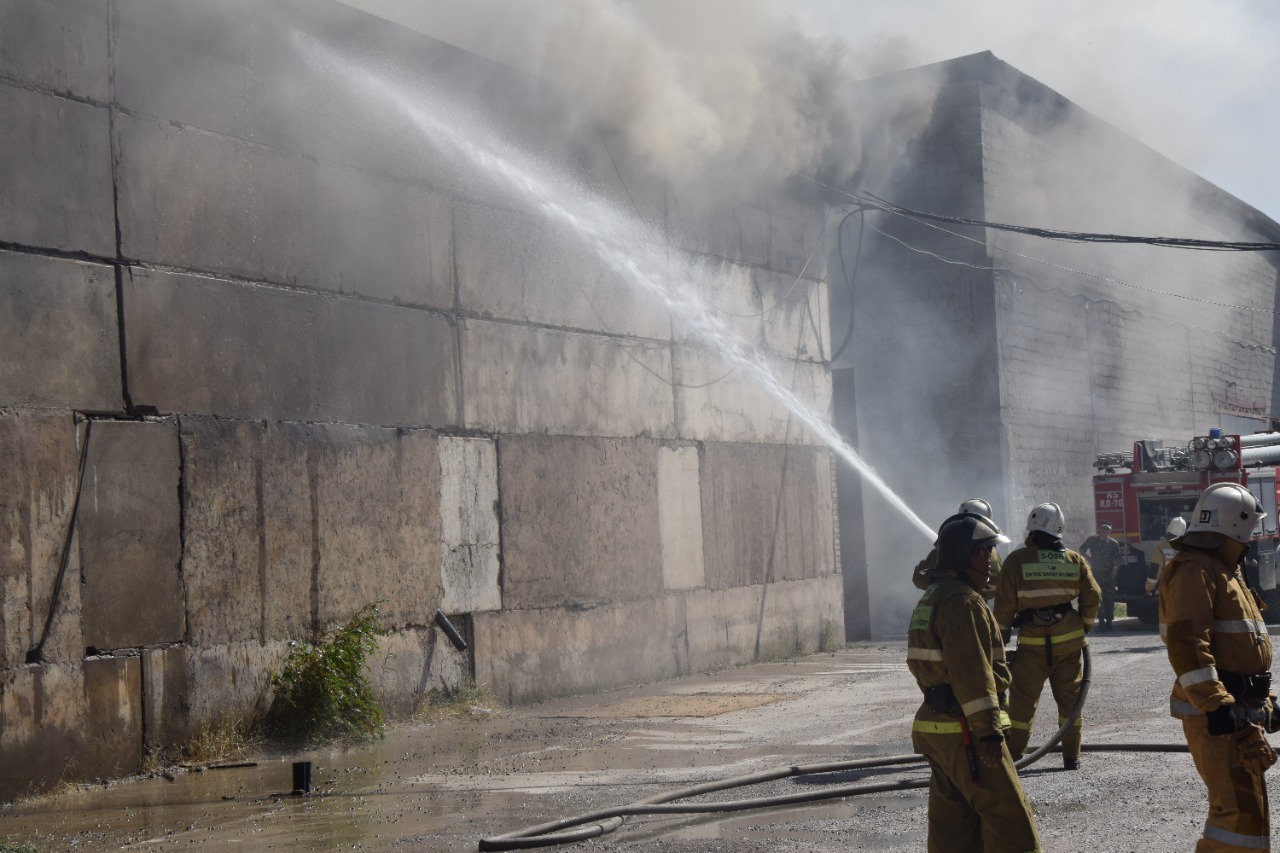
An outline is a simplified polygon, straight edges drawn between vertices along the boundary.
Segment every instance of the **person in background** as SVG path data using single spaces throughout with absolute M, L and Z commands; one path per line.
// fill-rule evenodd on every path
M 937 565 L 937 541 L 933 548 L 916 566 L 913 572 L 913 583 L 918 589 L 925 590 L 929 585 L 929 572 Z M 989 502 L 980 498 L 973 498 L 964 501 L 959 505 L 958 514 L 971 513 L 979 515 L 994 523 L 993 512 Z M 993 548 L 990 553 L 990 571 L 989 580 L 982 592 L 985 599 L 990 600 L 995 595 L 995 585 L 1001 571 L 1001 559 Z
M 1261 612 L 1240 571 L 1252 532 L 1265 513 L 1250 491 L 1237 483 L 1216 483 L 1201 493 L 1185 534 L 1171 541 L 1177 555 L 1165 566 L 1158 587 L 1161 635 L 1175 676 L 1170 702 L 1171 715 L 1181 720 L 1190 753 L 1208 792 L 1209 813 L 1196 852 L 1271 850 L 1269 806 L 1264 773 L 1276 762 L 1276 755 L 1264 734 L 1280 728 L 1271 681 L 1272 645 Z
M 1114 598 L 1116 586 L 1116 573 L 1121 561 L 1120 545 L 1111 535 L 1113 526 L 1108 522 L 1103 522 L 1098 525 L 1096 534 L 1087 538 L 1080 547 L 1080 553 L 1086 557 L 1093 572 L 1093 576 L 1101 590 L 1101 604 L 1097 619 L 1101 624 L 1100 630 L 1111 631 L 1114 618 Z
M 1006 643 L 1010 640 L 1013 628 L 1018 628 L 1018 648 L 1013 662 L 1008 711 L 1012 723 L 1008 746 L 1015 760 L 1021 758 L 1028 745 L 1034 716 L 1044 684 L 1048 680 L 1059 711 L 1058 724 L 1063 725 L 1073 709 L 1083 682 L 1082 650 L 1087 632 L 1094 626 L 1102 596 L 1085 557 L 1064 547 L 1061 537 L 1066 523 L 1059 505 L 1045 502 L 1035 507 L 1028 516 L 1025 546 L 1010 553 L 1004 562 L 992 610 Z M 1061 740 L 1064 770 L 1077 770 L 1081 764 L 1082 714 Z
M 989 581 L 990 556 L 997 543 L 1009 541 L 987 517 L 964 512 L 945 520 L 938 533 L 936 565 L 928 572 L 928 587 L 912 614 L 909 625 L 907 663 L 925 697 L 912 722 L 912 746 L 927 759 L 931 770 L 927 848 L 930 853 L 1041 853 L 1035 821 L 1004 740 L 1009 724 L 1000 699 L 1011 681 L 999 628 L 980 592 Z
M 1172 540 L 1184 535 L 1187 529 L 1186 521 L 1180 516 L 1175 516 L 1169 520 L 1165 533 L 1165 538 L 1154 547 L 1148 566 L 1146 588 L 1147 595 L 1154 595 L 1164 569 L 1177 553 L 1172 544 Z

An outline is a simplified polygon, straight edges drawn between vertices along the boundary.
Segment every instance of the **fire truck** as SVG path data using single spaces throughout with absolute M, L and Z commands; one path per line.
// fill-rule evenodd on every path
M 1136 440 L 1131 453 L 1103 454 L 1096 459 L 1093 481 L 1096 524 L 1111 523 L 1114 538 L 1120 543 L 1122 556 L 1116 575 L 1116 602 L 1125 602 L 1129 616 L 1136 616 L 1143 624 L 1154 625 L 1159 620 L 1156 596 L 1147 592 L 1148 569 L 1155 547 L 1165 538 L 1169 520 L 1178 515 L 1191 524 L 1192 511 L 1201 491 L 1217 482 L 1233 482 L 1245 485 L 1260 502 L 1267 515 L 1253 535 L 1245 568 L 1248 584 L 1258 592 L 1267 608 L 1264 613 L 1267 622 L 1280 622 L 1280 592 L 1276 589 L 1277 505 L 1277 469 L 1280 464 L 1280 431 L 1234 436 L 1213 428 L 1207 436 L 1194 437 L 1184 446 L 1165 447 L 1162 440 Z

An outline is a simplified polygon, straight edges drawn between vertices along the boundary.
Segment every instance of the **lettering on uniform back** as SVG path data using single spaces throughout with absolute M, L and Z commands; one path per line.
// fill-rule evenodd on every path
M 911 617 L 909 625 L 909 631 L 920 630 L 928 630 L 931 615 L 933 607 L 931 603 L 920 602 L 913 611 Z
M 1073 579 L 1079 576 L 1079 568 L 1067 561 L 1065 552 L 1037 550 L 1038 561 L 1033 563 L 1027 563 L 1022 566 L 1022 577 L 1028 581 L 1060 581 Z

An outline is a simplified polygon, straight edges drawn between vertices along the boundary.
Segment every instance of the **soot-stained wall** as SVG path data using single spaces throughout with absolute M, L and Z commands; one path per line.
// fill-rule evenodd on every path
M 511 702 L 604 688 L 814 648 L 843 623 L 829 452 L 680 305 L 632 282 L 618 257 L 649 252 L 705 290 L 715 321 L 761 351 L 781 384 L 826 418 L 831 399 L 823 257 L 824 207 L 780 191 L 709 205 L 665 184 L 605 145 L 609 135 L 533 79 L 335 3 L 243 0 L 64 0 L 0 6 L 0 252 L 0 459 L 0 798 L 59 781 L 136 771 L 147 748 L 180 745 L 199 725 L 260 713 L 286 648 L 378 601 L 389 629 L 375 686 L 395 714 L 472 677 Z M 521 163 L 524 155 L 555 173 L 538 200 L 577 184 L 604 209 L 647 223 L 633 241 L 592 242 L 511 188 L 523 175 L 491 175 L 477 163 Z M 432 623 L 443 609 L 471 643 L 459 654 Z M 455 113 L 468 123 L 460 136 L 430 117 Z
M 834 299 L 835 339 L 848 327 L 854 333 L 836 386 L 856 388 L 852 415 L 844 419 L 863 452 L 927 523 L 935 526 L 969 496 L 990 499 L 1000 522 L 1019 541 L 1029 509 L 1042 501 L 1057 501 L 1067 514 L 1067 544 L 1077 546 L 1092 529 L 1092 466 L 1097 454 L 1130 449 L 1135 438 L 1158 438 L 1178 445 L 1220 423 L 1222 409 L 1232 406 L 1275 412 L 1277 262 L 1267 253 L 1198 252 L 1148 246 L 1049 241 L 1011 232 L 869 212 L 846 222 L 844 237 L 852 297 Z M 897 149 L 871 147 L 859 186 L 904 207 L 943 215 L 1071 231 L 1261 242 L 1280 240 L 1280 226 L 989 54 L 980 54 L 866 82 L 862 94 L 888 127 L 914 124 L 911 144 Z M 863 488 L 872 609 L 869 633 L 900 634 L 915 596 L 908 575 L 930 543 Z

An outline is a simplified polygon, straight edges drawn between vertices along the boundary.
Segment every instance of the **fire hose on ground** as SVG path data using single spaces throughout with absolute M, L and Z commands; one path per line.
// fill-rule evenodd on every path
M 860 795 L 924 788 L 930 784 L 929 777 L 878 783 L 853 783 L 826 787 L 811 792 L 707 803 L 683 803 L 678 801 L 697 796 L 786 778 L 892 766 L 924 763 L 923 757 L 915 753 L 808 765 L 789 766 L 697 785 L 658 795 L 629 804 L 562 819 L 521 830 L 479 840 L 479 851 L 498 851 L 528 849 L 571 843 L 601 836 L 618 829 L 628 816 L 647 815 L 720 813 L 800 804 Z M 1055 734 L 1043 744 L 1014 764 L 1018 771 L 1028 767 L 1055 748 L 1079 717 L 1088 693 L 1091 676 L 1090 654 L 1087 643 L 1082 650 L 1083 661 L 1081 689 L 1070 713 Z M 1082 746 L 1086 752 L 1187 752 L 1186 744 L 1159 744 L 1113 743 Z

